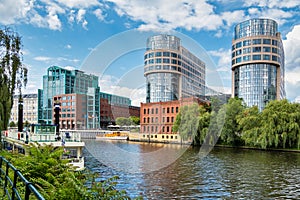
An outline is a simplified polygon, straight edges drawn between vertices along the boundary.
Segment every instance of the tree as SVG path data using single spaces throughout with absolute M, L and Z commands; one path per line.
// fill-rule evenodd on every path
M 16 125 L 14 121 L 12 121 L 9 123 L 9 127 L 16 127 Z
M 130 124 L 135 125 L 139 125 L 140 123 L 140 118 L 135 116 L 130 116 L 130 119 L 132 123 Z
M 219 111 L 218 114 L 219 121 L 224 121 L 224 122 L 220 137 L 223 143 L 230 145 L 238 145 L 242 142 L 239 131 L 238 127 L 237 116 L 244 110 L 245 106 L 242 100 L 238 98 L 232 98 L 230 99 L 229 99 L 228 103 L 223 105 Z
M 130 118 L 123 117 L 119 117 L 117 118 L 116 119 L 116 124 L 120 126 L 127 126 L 131 125 L 131 121 Z
M 182 140 L 192 140 L 194 144 L 197 134 L 200 112 L 199 105 L 195 103 L 193 104 L 184 106 L 180 108 L 180 112 L 179 113 L 176 117 L 172 130 L 174 132 L 179 132 L 180 136 L 181 136 Z
M 18 89 L 19 94 L 21 97 L 21 88 L 26 85 L 27 81 L 27 70 L 22 63 L 21 40 L 20 36 L 16 33 L 7 28 L 0 30 L 0 89 L 1 87 L 0 94 L 0 131 L 7 129 L 11 111 L 13 103 L 13 96 L 15 92 L 15 89 Z M 1 139 L 1 133 L 0 135 L 0 141 Z M 0 146 L 0 149 L 2 149 L 2 146 Z

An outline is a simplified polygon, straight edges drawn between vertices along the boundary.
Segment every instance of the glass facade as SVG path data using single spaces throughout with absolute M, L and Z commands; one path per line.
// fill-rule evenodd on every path
M 147 92 L 146 102 L 154 102 L 178 100 L 183 97 L 200 96 L 204 96 L 205 90 L 205 63 L 198 58 L 182 46 L 180 39 L 175 36 L 167 35 L 159 35 L 148 38 L 147 43 L 147 50 L 144 55 L 144 74 L 146 78 Z
M 48 67 L 47 74 L 43 76 L 43 87 L 42 96 L 43 100 L 41 101 L 43 105 L 42 106 L 42 112 L 38 122 L 43 123 L 51 124 L 53 119 L 53 113 L 52 115 L 53 105 L 53 97 L 57 95 L 74 93 L 79 94 L 87 94 L 89 86 L 93 88 L 98 88 L 98 77 L 94 75 L 88 75 L 81 71 L 77 70 L 69 70 L 56 66 Z
M 261 111 L 268 102 L 272 100 L 285 98 L 284 77 L 284 53 L 280 34 L 278 31 L 278 25 L 274 20 L 268 19 L 251 19 L 236 25 L 234 39 L 232 43 L 232 52 L 233 96 L 235 96 L 243 99 L 248 106 L 252 106 L 257 105 Z
M 234 95 L 242 98 L 246 102 L 248 106 L 252 106 L 256 105 L 260 108 L 264 108 L 266 103 L 271 100 L 276 100 L 276 88 L 277 70 L 277 66 L 272 65 L 268 64 L 247 64 L 249 65 L 244 65 L 234 69 L 234 76 L 235 84 Z

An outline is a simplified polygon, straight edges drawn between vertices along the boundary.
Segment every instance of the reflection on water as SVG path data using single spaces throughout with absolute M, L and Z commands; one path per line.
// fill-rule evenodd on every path
M 116 142 L 112 143 L 103 141 L 90 140 L 86 140 L 86 147 L 84 154 L 86 161 L 86 166 L 93 171 L 100 172 L 102 178 L 107 178 L 117 174 L 120 178 L 118 188 L 126 190 L 131 197 L 143 196 L 146 199 L 172 199 L 176 198 L 180 199 L 184 198 L 191 199 L 199 198 L 212 199 L 234 199 L 238 198 L 253 199 L 300 199 L 300 153 L 258 151 L 253 150 L 216 148 L 205 157 L 199 152 L 199 148 L 193 148 L 185 146 L 165 144 L 156 144 L 125 142 Z M 149 170 L 153 167 L 156 171 Z M 126 154 L 131 154 L 131 156 L 126 156 Z

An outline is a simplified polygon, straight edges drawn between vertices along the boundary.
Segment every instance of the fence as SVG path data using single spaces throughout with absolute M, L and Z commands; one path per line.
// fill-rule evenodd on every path
M 17 169 L 8 161 L 4 158 L 5 157 L 0 156 L 0 185 L 3 189 L 4 194 L 2 198 L 7 197 L 7 199 L 12 200 L 16 199 L 20 200 L 24 199 L 25 200 L 29 200 L 29 197 L 34 197 L 39 200 L 45 200 L 43 196 L 39 193 L 32 183 L 27 180 L 21 173 L 18 169 Z M 20 192 L 21 191 L 25 191 L 24 197 L 22 199 Z

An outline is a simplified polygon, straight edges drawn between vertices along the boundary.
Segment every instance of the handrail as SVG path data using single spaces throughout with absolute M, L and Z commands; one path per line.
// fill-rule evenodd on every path
M 29 200 L 30 195 L 32 194 L 39 200 L 45 200 L 44 198 L 38 191 L 33 184 L 34 183 L 29 182 L 21 173 L 18 169 L 17 169 L 8 161 L 4 158 L 5 157 L 0 156 L 0 184 L 2 188 L 3 186 L 4 193 L 8 198 L 10 200 L 19 199 L 17 200 L 22 200 L 21 196 L 17 187 L 17 183 L 20 179 L 25 185 L 25 195 L 24 200 Z M 13 177 L 13 181 L 9 176 L 9 169 L 13 170 L 14 174 Z M 4 162 L 6 167 L 7 168 L 3 169 L 2 164 L 3 166 L 3 160 Z M 4 179 L 4 184 L 3 182 Z

